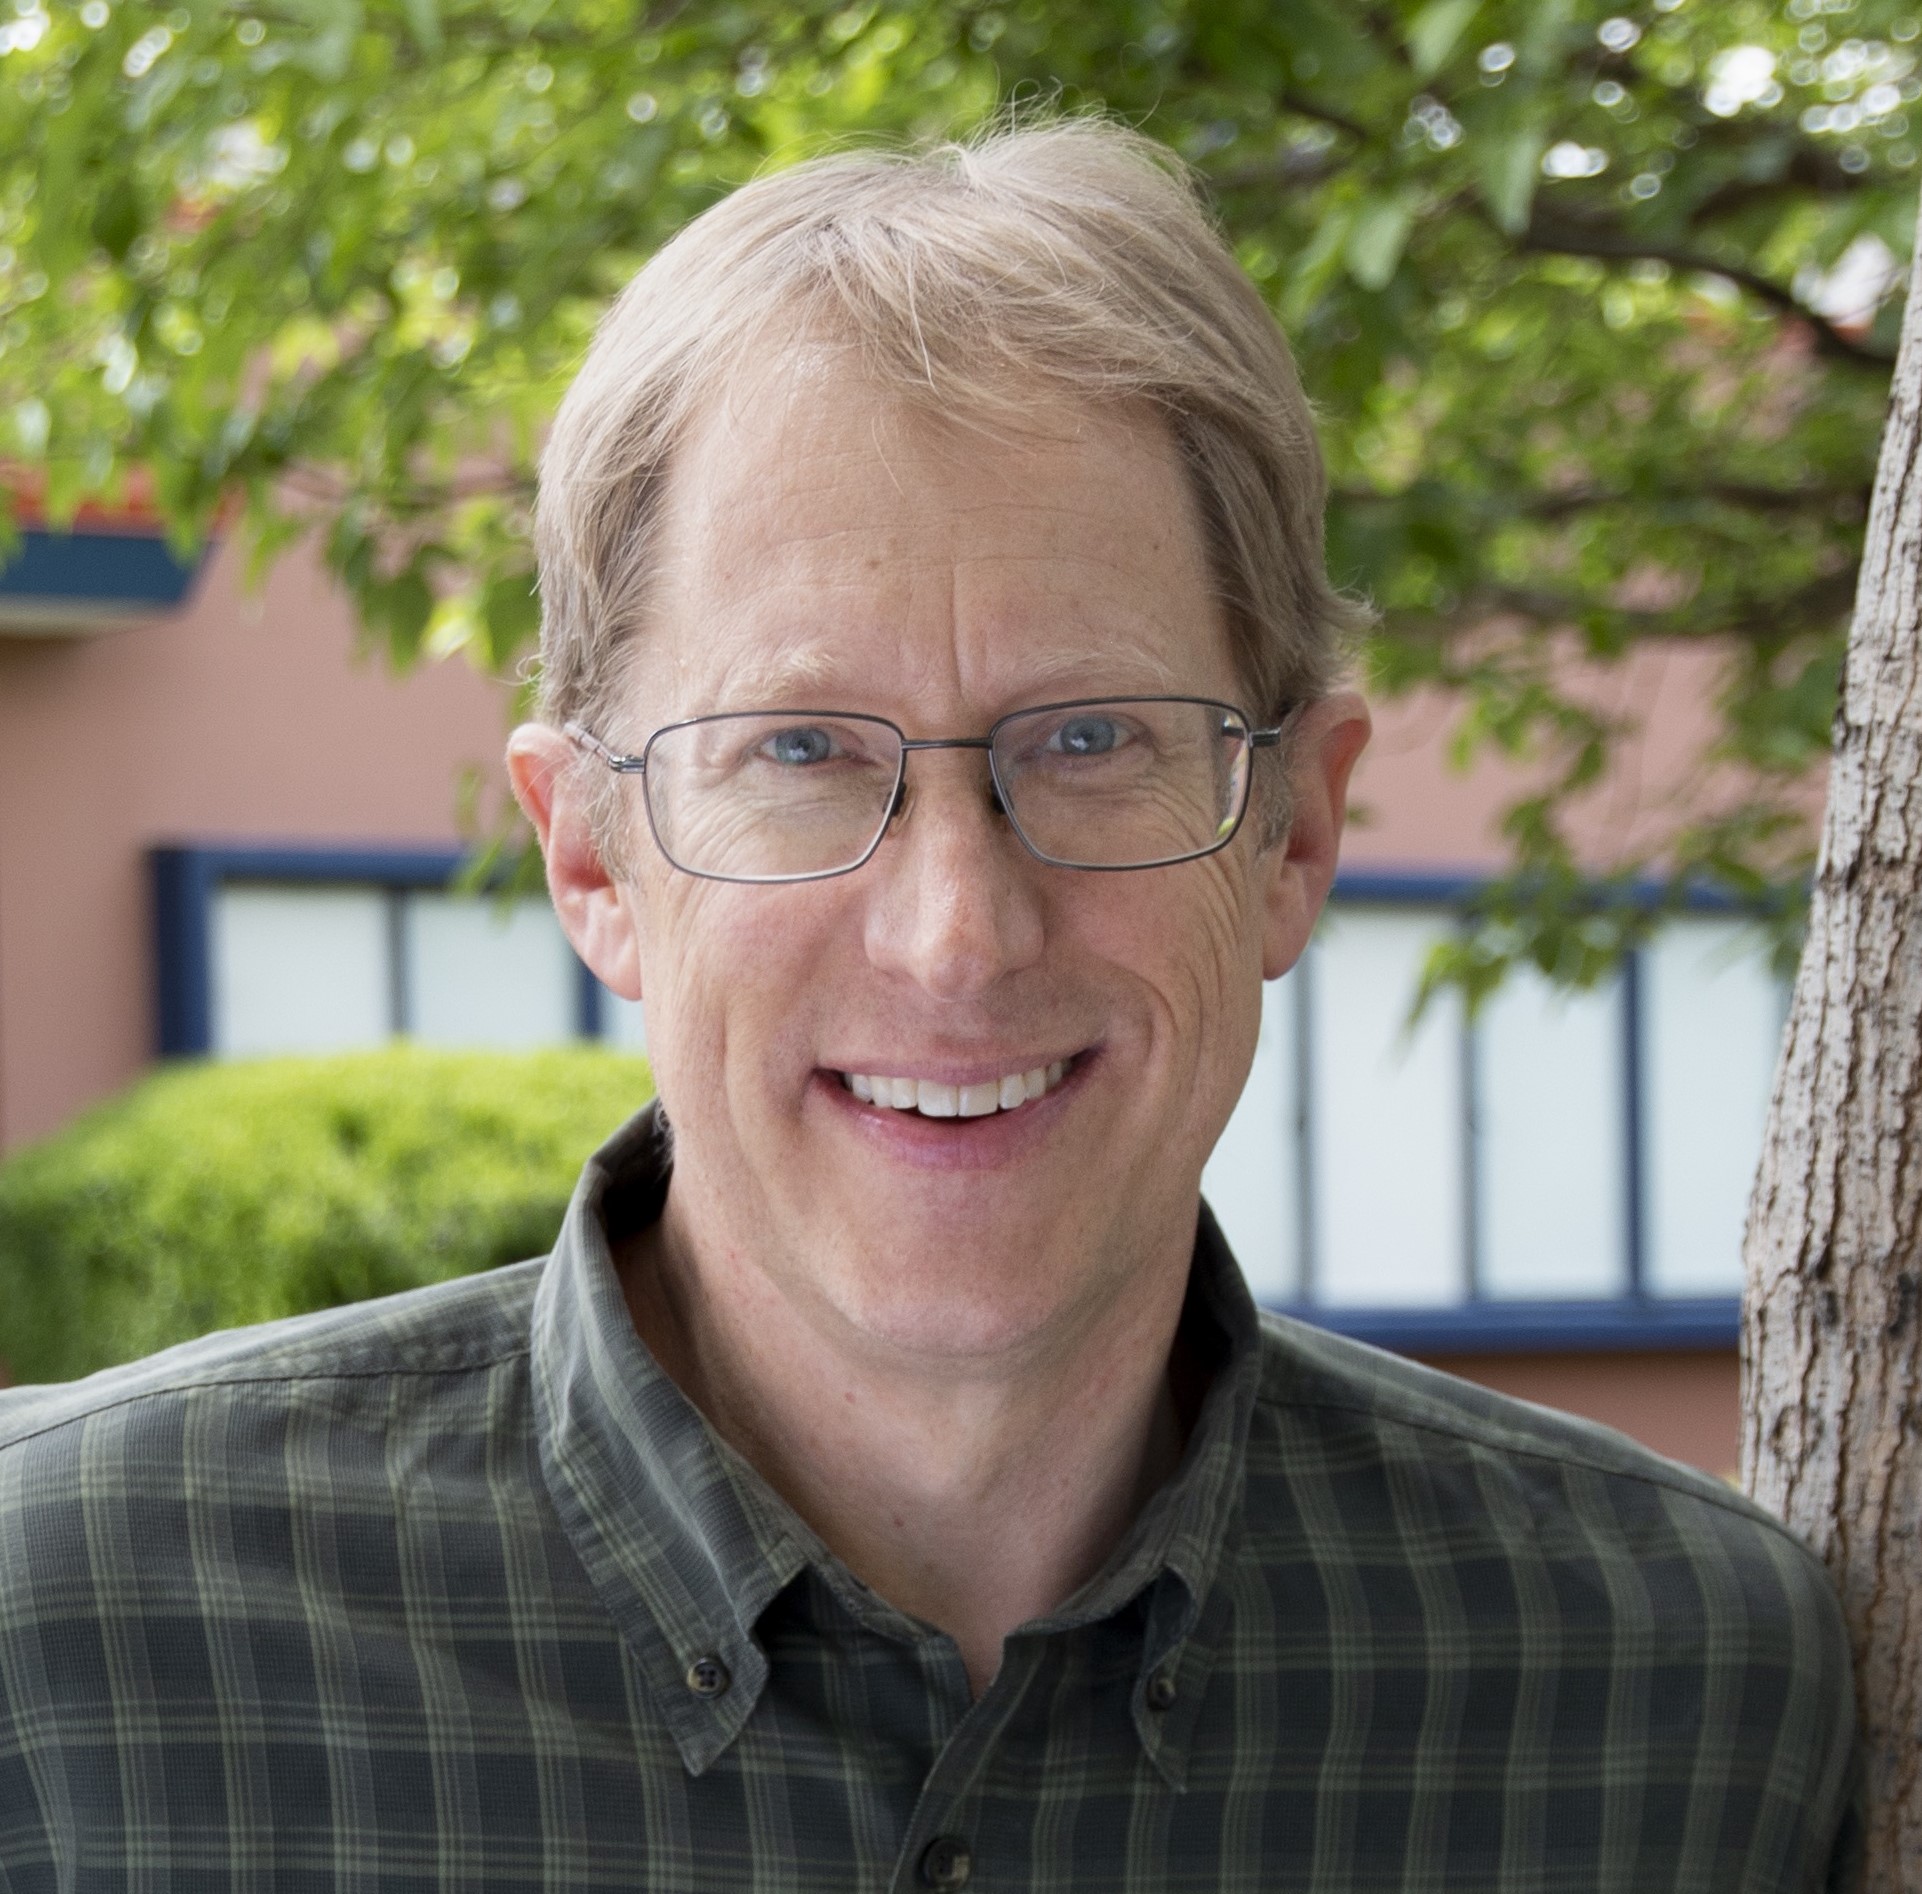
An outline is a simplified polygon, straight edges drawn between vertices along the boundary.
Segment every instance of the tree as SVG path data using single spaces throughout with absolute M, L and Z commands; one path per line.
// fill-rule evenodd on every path
M 1744 1329 L 1744 1475 L 1750 1491 L 1823 1554 L 1841 1590 L 1853 1640 L 1867 1754 L 1869 1890 L 1895 1894 L 1922 1881 L 1922 1570 L 1917 1561 L 1922 1482 L 1922 1162 L 1915 1115 L 1922 1088 L 1922 502 L 1922 302 L 1912 281 L 1835 726 L 1834 762 L 1807 935 L 1751 1213 Z
M 459 649 L 501 670 L 533 635 L 527 517 L 538 434 L 613 288 L 674 228 L 734 181 L 853 133 L 924 137 L 968 130 L 1013 98 L 1107 107 L 1165 138 L 1201 169 L 1249 270 L 1271 295 L 1323 410 L 1337 491 L 1329 528 L 1334 568 L 1384 608 L 1370 660 L 1387 689 L 1434 681 L 1460 694 L 1459 749 L 1516 755 L 1533 774 L 1508 816 L 1516 863 L 1447 972 L 1478 984 L 1520 954 L 1567 978 L 1591 978 L 1650 917 L 1624 890 L 1638 875 L 1709 879 L 1789 913 L 1811 848 L 1796 792 L 1822 760 L 1898 309 L 1881 293 L 1907 245 L 1919 22 L 1896 0 L 1123 0 L 1093 9 L 1008 0 L 186 0 L 175 9 L 17 0 L 0 44 L 0 444 L 54 515 L 139 481 L 183 539 L 225 522 L 263 557 L 314 531 L 374 639 L 401 665 Z M 1714 760 L 1727 766 L 1652 844 L 1601 864 L 1577 859 L 1567 820 L 1620 736 L 1580 682 L 1655 637 L 1712 641 L 1728 660 Z

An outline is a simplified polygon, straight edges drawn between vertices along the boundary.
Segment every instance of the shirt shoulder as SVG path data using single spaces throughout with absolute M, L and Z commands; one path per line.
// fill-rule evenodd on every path
M 1707 1601 L 1722 1599 L 1759 1630 L 1772 1621 L 1808 1652 L 1848 1673 L 1847 1643 L 1834 1586 L 1823 1564 L 1783 1523 L 1719 1478 L 1664 1458 L 1611 1428 L 1517 1399 L 1291 1319 L 1264 1314 L 1260 1381 L 1248 1468 L 1252 1496 L 1279 1478 L 1327 1486 L 1339 1517 L 1364 1520 L 1372 1511 L 1397 1534 L 1430 1530 L 1466 1558 L 1499 1546 L 1509 1558 L 1524 1538 L 1544 1560 L 1581 1567 L 1601 1580 L 1687 1572 L 1690 1590 Z
M 1246 1468 L 1239 1578 L 1253 1604 L 1248 1623 L 1294 1626 L 1319 1649 L 1395 1653 L 1401 1666 L 1462 1680 L 1467 1699 L 1556 1706 L 1519 1745 L 1505 1708 L 1492 1741 L 1517 1779 L 1552 1775 L 1636 1784 L 1647 1805 L 1721 1806 L 1741 1871 L 1715 1885 L 1814 1887 L 1853 1845 L 1854 1707 L 1850 1645 L 1836 1590 L 1822 1562 L 1778 1520 L 1718 1479 L 1664 1459 L 1611 1429 L 1510 1398 L 1299 1322 L 1266 1315 Z M 1679 1836 L 1687 1825 L 1671 1809 L 1650 1831 Z
M 1437 1459 L 1461 1456 L 1533 1462 L 1571 1474 L 1644 1483 L 1759 1527 L 1801 1547 L 1782 1524 L 1723 1481 L 1699 1470 L 1664 1458 L 1613 1428 L 1493 1391 L 1380 1349 L 1271 1313 L 1262 1314 L 1262 1370 L 1256 1405 L 1272 1418 L 1322 1416 L 1323 1425 L 1377 1435 L 1391 1452 L 1420 1452 L 1424 1441 Z
M 0 1393 L 0 1886 L 54 1885 L 58 1864 L 100 1849 L 99 1860 L 135 1860 L 139 1841 L 120 1821 L 129 1785 L 221 1771 L 208 1731 L 324 1730 L 335 1713 L 350 1720 L 363 1686 L 397 1715 L 418 1683 L 412 1620 L 503 1618 L 509 1526 L 538 1546 L 548 1522 L 535 1503 L 526 1367 L 540 1264 L 533 1262 L 345 1308 L 213 1335 L 73 1383 Z M 318 1666 L 319 1652 L 344 1653 L 338 1693 Z M 329 1767 L 317 1749 L 286 1766 L 324 1777 Z
M 460 1376 L 527 1354 L 532 1304 L 545 1259 L 536 1260 L 340 1308 L 210 1335 L 70 1383 L 26 1386 L 0 1391 L 0 1509 L 4 1509 L 5 1473 L 53 1438 L 128 1407 L 201 1401 L 218 1396 L 270 1405 L 326 1395 L 329 1389 L 356 1382 Z

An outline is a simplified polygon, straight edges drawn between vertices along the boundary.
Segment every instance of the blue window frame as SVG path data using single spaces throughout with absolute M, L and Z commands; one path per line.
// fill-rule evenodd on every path
M 222 931 L 233 946 L 235 898 L 284 902 L 281 927 L 250 930 L 255 952 L 292 949 L 295 967 L 310 967 L 314 955 L 334 955 L 326 974 L 336 990 L 333 1011 L 346 1016 L 343 1036 L 301 1036 L 296 973 L 286 981 L 291 1045 L 358 1044 L 404 1032 L 459 1041 L 458 1022 L 422 973 L 423 957 L 466 911 L 485 921 L 495 906 L 489 896 L 449 899 L 450 886 L 466 859 L 458 849 L 217 844 L 156 847 L 151 853 L 156 987 L 156 1049 L 165 1058 L 267 1049 L 267 1045 L 222 1043 Z M 610 1023 L 610 998 L 562 940 L 533 939 L 534 966 L 553 989 L 525 1029 L 548 1038 L 603 1038 Z M 559 932 L 543 902 L 527 903 L 556 938 Z M 311 938 L 289 940 L 288 922 Z
M 1318 945 L 1297 972 L 1267 990 L 1263 1054 L 1204 1183 L 1264 1303 L 1378 1345 L 1416 1354 L 1729 1348 L 1737 1337 L 1738 1299 L 1729 1291 L 1698 1293 L 1649 1236 L 1674 1227 L 1689 1235 L 1689 1203 L 1663 1208 L 1664 1171 L 1674 1139 L 1673 1083 L 1649 1069 L 1666 974 L 1659 954 L 1631 956 L 1614 988 L 1589 1001 L 1580 1032 L 1548 1049 L 1550 1067 L 1573 1047 L 1586 1064 L 1566 1091 L 1582 1112 L 1577 1187 L 1544 1192 L 1523 1190 L 1507 1221 L 1490 1154 L 1520 1124 L 1522 1169 L 1545 1162 L 1528 1099 L 1504 1121 L 1499 1094 L 1516 1063 L 1488 1026 L 1436 1008 L 1419 1059 L 1425 1093 L 1402 1124 L 1391 1186 L 1371 1206 L 1367 1176 L 1342 1172 L 1342 1153 L 1368 1144 L 1372 1113 L 1396 1109 L 1392 1087 L 1332 1098 L 1326 1070 L 1392 1038 L 1413 992 L 1402 974 L 1422 927 L 1451 927 L 1478 883 L 1463 877 L 1344 874 Z M 463 857 L 453 848 L 332 847 L 225 843 L 163 847 L 152 851 L 159 1052 L 172 1057 L 251 1049 L 222 1043 L 220 952 L 321 956 L 335 985 L 358 953 L 357 1043 L 409 1030 L 433 1037 L 433 1009 L 419 969 L 477 939 L 446 897 Z M 529 933 L 536 977 L 568 989 L 529 1030 L 636 1044 L 639 1010 L 614 1000 L 567 950 L 563 964 Z M 1560 1293 L 1561 1256 L 1531 1275 L 1530 1255 L 1566 1200 L 1586 1245 Z M 1750 979 L 1746 1014 L 1731 1014 L 1751 1083 L 1773 1054 Z M 1728 1176 L 1752 1158 L 1729 1131 L 1719 1147 L 1725 1182 L 1715 1225 L 1726 1275 Z M 1399 1245 L 1401 1277 L 1365 1282 L 1368 1258 Z M 1544 1064 L 1521 1030 L 1523 1078 Z M 297 1001 L 304 989 L 292 963 L 278 984 Z M 1669 1116 L 1651 1125 L 1651 1099 Z
M 1786 995 L 1753 952 L 1734 952 L 1743 918 L 1724 903 L 1699 902 L 1598 992 L 1569 1000 L 1530 975 L 1511 981 L 1472 1025 L 1452 995 L 1434 1004 L 1416 1031 L 1404 1031 L 1416 971 L 1432 938 L 1455 925 L 1478 881 L 1452 876 L 1352 873 L 1341 876 L 1315 947 L 1288 979 L 1270 987 L 1255 1072 L 1203 1183 L 1264 1303 L 1396 1351 L 1431 1354 L 1727 1348 L 1737 1338 L 1741 1208 L 1757 1151 Z

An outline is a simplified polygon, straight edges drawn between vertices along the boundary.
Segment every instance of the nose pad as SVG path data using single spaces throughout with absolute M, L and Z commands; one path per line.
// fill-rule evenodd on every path
M 884 830 L 897 820 L 905 809 L 907 794 L 905 775 L 896 785 L 883 825 Z M 1008 813 L 998 785 L 990 777 L 989 788 L 989 802 L 992 813 L 1004 820 L 1008 820 Z

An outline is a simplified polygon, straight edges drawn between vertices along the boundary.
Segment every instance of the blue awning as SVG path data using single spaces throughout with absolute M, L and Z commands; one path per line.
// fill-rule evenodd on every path
M 201 561 L 183 562 L 159 534 L 122 531 L 54 531 L 24 530 L 14 551 L 0 565 L 0 635 L 83 635 L 147 620 L 180 606 L 190 589 Z

